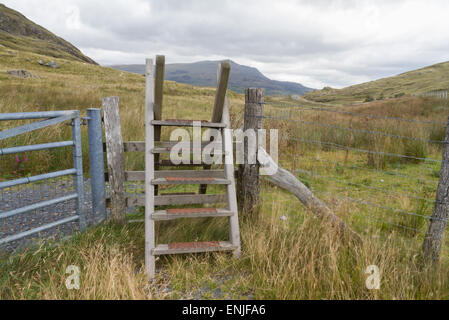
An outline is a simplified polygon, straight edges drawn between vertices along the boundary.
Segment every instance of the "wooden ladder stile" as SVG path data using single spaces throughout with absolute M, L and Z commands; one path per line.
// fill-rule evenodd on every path
M 150 279 L 155 278 L 155 256 L 159 255 L 219 251 L 232 251 L 235 258 L 240 256 L 240 240 L 236 191 L 234 174 L 232 135 L 230 130 L 229 109 L 226 93 L 230 67 L 228 62 L 222 62 L 219 68 L 219 82 L 213 114 L 212 121 L 202 121 L 200 126 L 220 130 L 222 139 L 218 154 L 225 162 L 222 169 L 218 170 L 202 164 L 187 166 L 193 170 L 159 170 L 159 167 L 174 166 L 169 164 L 170 160 L 159 160 L 159 154 L 170 153 L 173 142 L 160 141 L 161 126 L 193 127 L 198 122 L 193 120 L 161 119 L 162 84 L 158 83 L 164 76 L 157 73 L 156 86 L 154 83 L 153 62 L 150 58 L 146 60 L 146 100 L 145 179 L 145 269 Z M 205 217 L 229 217 L 229 241 L 223 241 L 183 242 L 179 243 L 155 244 L 155 221 L 168 220 L 174 220 L 182 218 L 202 218 Z M 205 194 L 206 191 L 192 194 L 156 194 L 155 187 L 165 184 L 171 185 L 180 184 L 195 184 L 201 186 L 212 184 L 224 185 L 226 190 L 225 194 Z M 156 210 L 156 206 L 207 204 L 226 203 L 226 208 L 214 208 L 207 206 L 202 208 L 194 207 Z M 127 172 L 126 176 L 129 181 L 142 178 L 142 172 Z M 164 59 L 158 56 L 156 70 L 164 70 L 163 63 Z M 129 197 L 128 201 L 137 203 L 141 200 Z M 201 149 L 209 143 L 203 142 L 196 147 Z M 128 149 L 139 148 L 136 144 L 129 144 Z M 199 166 L 203 166 L 203 170 L 195 170 Z M 155 103 L 155 97 L 160 101 Z

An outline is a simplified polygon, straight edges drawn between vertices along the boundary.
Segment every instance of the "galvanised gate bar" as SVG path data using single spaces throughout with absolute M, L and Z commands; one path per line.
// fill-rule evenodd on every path
M 83 179 L 81 137 L 81 122 L 80 113 L 77 109 L 70 111 L 31 112 L 21 113 L 12 113 L 0 114 L 0 121 L 29 120 L 31 119 L 40 120 L 32 123 L 1 131 L 0 134 L 0 141 L 5 139 L 67 121 L 71 121 L 72 129 L 72 140 L 7 148 L 0 149 L 0 155 L 17 154 L 27 152 L 72 146 L 74 167 L 70 169 L 47 173 L 39 175 L 0 182 L 0 190 L 11 187 L 70 175 L 75 176 L 75 192 L 66 196 L 60 197 L 5 211 L 0 211 L 0 219 L 22 214 L 38 209 L 50 206 L 70 200 L 76 199 L 77 203 L 77 211 L 75 215 L 19 233 L 0 239 L 0 245 L 14 241 L 55 227 L 63 224 L 78 220 L 80 230 L 84 229 L 86 225 L 83 203 L 84 192 Z

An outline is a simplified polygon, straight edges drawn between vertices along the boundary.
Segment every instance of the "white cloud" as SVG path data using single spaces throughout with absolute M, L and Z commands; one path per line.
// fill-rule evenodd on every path
M 145 57 L 165 53 L 168 62 L 188 62 L 206 59 L 230 58 L 239 63 L 255 66 L 268 76 L 278 80 L 298 81 L 308 86 L 317 87 L 328 85 L 339 87 L 387 76 L 438 62 L 449 60 L 449 20 L 446 16 L 449 11 L 449 2 L 442 0 L 376 0 L 346 0 L 284 1 L 258 0 L 243 1 L 107 0 L 4 0 L 4 4 L 20 11 L 32 20 L 68 40 L 102 64 L 143 63 Z

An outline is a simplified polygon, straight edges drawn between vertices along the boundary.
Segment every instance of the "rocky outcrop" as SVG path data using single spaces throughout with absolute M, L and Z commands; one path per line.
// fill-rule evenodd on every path
M 53 61 L 45 62 L 43 60 L 39 60 L 38 62 L 40 65 L 48 67 L 57 69 L 61 67 L 57 64 L 57 63 Z
M 23 69 L 20 69 L 16 70 L 8 70 L 6 73 L 13 76 L 20 78 L 39 78 L 38 76 L 34 75 L 31 73 Z

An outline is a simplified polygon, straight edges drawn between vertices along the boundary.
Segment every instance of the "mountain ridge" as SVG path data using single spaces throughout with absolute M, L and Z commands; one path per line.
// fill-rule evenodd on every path
M 266 89 L 266 95 L 302 95 L 313 89 L 306 87 L 299 83 L 284 81 L 272 80 L 265 76 L 256 68 L 239 64 L 231 60 L 227 60 L 231 63 L 231 72 L 229 82 L 229 89 L 239 93 L 243 93 L 244 89 L 250 87 L 261 87 Z M 216 72 L 217 66 L 221 61 L 206 60 L 190 63 L 182 63 L 166 64 L 165 69 L 165 79 L 182 83 L 199 86 L 212 87 L 216 85 Z M 119 70 L 141 74 L 144 74 L 145 66 L 140 64 L 133 64 L 129 65 L 113 65 L 109 67 Z

